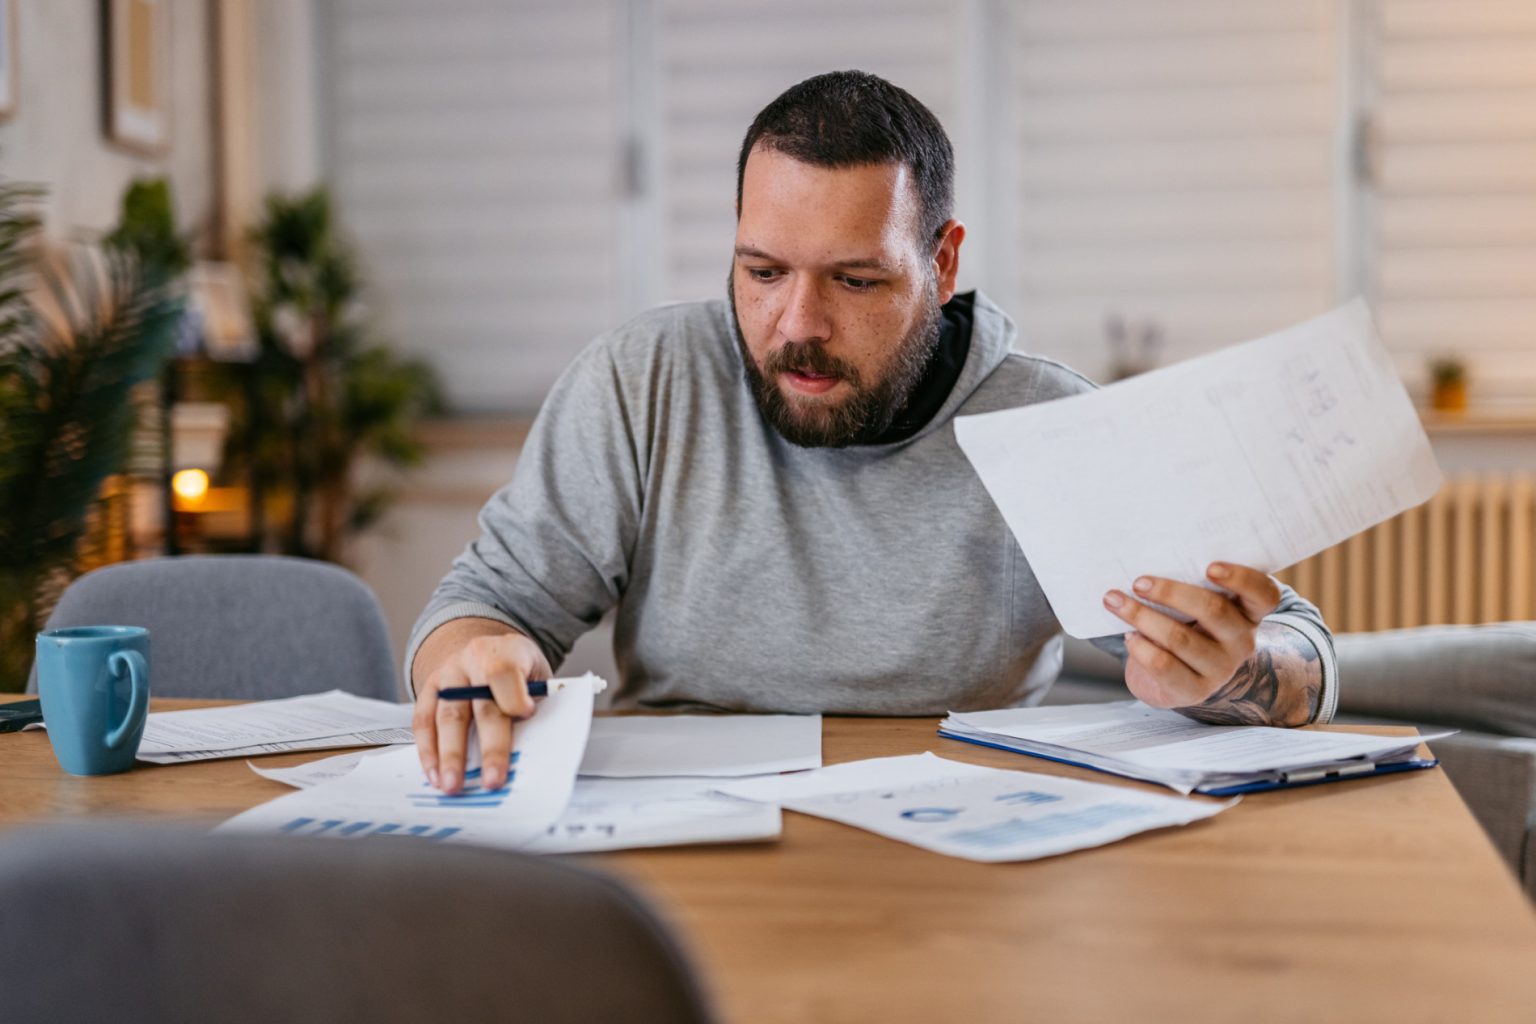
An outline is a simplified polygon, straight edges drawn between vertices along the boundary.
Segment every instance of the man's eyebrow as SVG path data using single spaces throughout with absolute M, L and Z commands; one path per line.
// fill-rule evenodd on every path
M 897 269 L 885 261 L 875 258 L 853 258 L 833 261 L 830 265 L 842 269 L 870 269 L 888 273 L 895 273 Z M 737 246 L 734 253 L 738 257 L 747 257 L 760 259 L 772 262 L 783 262 L 771 254 L 751 246 Z

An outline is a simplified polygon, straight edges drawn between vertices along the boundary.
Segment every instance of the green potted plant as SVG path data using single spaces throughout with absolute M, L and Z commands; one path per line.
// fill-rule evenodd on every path
M 250 234 L 254 265 L 253 314 L 260 348 L 254 363 L 230 371 L 254 375 L 247 392 L 255 395 L 233 423 L 225 462 L 244 472 L 263 500 L 266 537 L 259 543 L 264 549 L 334 561 L 344 560 L 346 540 L 378 519 L 393 495 L 388 485 L 362 487 L 357 469 L 364 456 L 396 468 L 416 465 L 424 452 L 414 433 L 421 417 L 442 407 L 436 377 L 424 363 L 402 359 L 371 337 L 360 304 L 362 285 L 356 257 L 338 229 L 328 193 L 322 188 L 302 194 L 269 196 L 263 218 Z
M 74 252 L 62 260 L 44 257 L 33 204 L 40 194 L 36 188 L 0 182 L 0 692 L 22 689 L 30 666 L 34 636 L 58 594 L 74 575 L 77 552 L 104 480 L 121 470 L 130 453 L 135 424 L 134 387 L 156 375 L 171 347 L 182 310 L 163 269 L 122 245 Z
M 1431 362 L 1430 371 L 1432 385 L 1431 406 L 1437 411 L 1462 412 L 1468 407 L 1468 377 L 1466 364 L 1457 357 L 1439 357 Z

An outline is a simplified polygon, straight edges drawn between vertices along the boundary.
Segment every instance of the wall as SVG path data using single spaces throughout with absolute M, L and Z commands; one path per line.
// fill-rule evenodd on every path
M 0 124 L 0 173 L 8 178 L 44 184 L 50 190 L 42 209 L 47 233 L 56 239 L 94 237 L 116 223 L 122 191 L 135 177 L 164 175 L 170 178 L 179 222 L 185 229 L 206 227 L 214 203 L 208 6 L 200 0 L 169 0 L 172 122 L 169 146 L 162 156 L 148 158 L 110 144 L 102 130 L 103 77 L 101 8 L 94 0 L 19 0 L 18 9 L 19 92 L 17 114 Z

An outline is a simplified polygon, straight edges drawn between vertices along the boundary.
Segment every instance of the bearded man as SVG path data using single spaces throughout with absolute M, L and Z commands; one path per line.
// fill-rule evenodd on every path
M 541 410 L 511 480 L 481 511 L 482 535 L 455 561 L 414 628 L 405 671 L 416 698 L 414 732 L 426 775 L 447 793 L 462 787 L 468 724 L 476 722 L 489 789 L 505 780 L 513 720 L 534 713 L 526 682 L 549 677 L 579 636 L 615 608 L 616 707 L 910 716 L 1037 703 L 1060 670 L 1062 632 L 1021 550 L 955 442 L 952 418 L 1071 396 L 1095 386 L 1068 367 L 1017 351 L 1014 323 L 984 295 L 955 293 L 965 227 L 952 217 L 953 154 L 942 126 L 912 95 L 871 74 L 838 71 L 796 84 L 757 115 L 741 146 L 737 178 L 737 229 L 726 300 L 673 304 L 648 312 L 591 344 L 564 373 Z M 1314 607 L 1264 573 L 1237 564 L 1213 563 L 1210 588 L 1145 576 L 1105 601 L 1129 626 L 1121 651 L 1131 694 L 1202 720 L 1294 726 L 1329 719 L 1336 689 L 1331 637 Z M 437 700 L 440 689 L 488 685 L 493 700 Z M 1037 481 L 1041 501 L 1053 501 L 1051 480 Z M 1183 612 L 1186 623 L 1151 606 Z

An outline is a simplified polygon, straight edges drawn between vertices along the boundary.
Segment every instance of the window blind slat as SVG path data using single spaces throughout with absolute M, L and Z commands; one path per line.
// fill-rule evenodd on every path
M 1328 3 L 1236 4 L 1190 0 L 1144 0 L 1140 2 L 1029 0 L 1014 6 L 1008 61 L 1014 108 L 1014 144 L 1006 180 L 1013 190 L 1018 238 L 1015 307 L 1028 346 L 1099 377 L 1110 363 L 1106 318 L 1158 323 L 1163 332 L 1162 362 L 1183 358 L 1277 329 L 1325 310 L 1334 303 L 1336 67 L 1340 28 Z
M 454 405 L 462 409 L 536 409 L 557 374 L 591 337 L 612 326 L 619 292 L 619 157 L 622 144 L 619 75 L 625 42 L 618 0 L 507 4 L 452 0 L 426 5 L 344 0 L 334 6 L 332 29 L 333 174 L 339 207 L 358 244 L 385 331 L 403 350 L 432 360 Z
M 1454 353 L 1469 365 L 1471 385 L 1480 400 L 1528 403 L 1536 373 L 1536 98 L 1536 5 L 1504 3 L 1434 4 L 1404 0 L 1383 0 L 1376 4 L 1375 89 L 1372 142 L 1376 215 L 1374 290 L 1381 333 L 1411 381 L 1425 388 L 1429 361 Z

